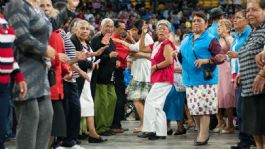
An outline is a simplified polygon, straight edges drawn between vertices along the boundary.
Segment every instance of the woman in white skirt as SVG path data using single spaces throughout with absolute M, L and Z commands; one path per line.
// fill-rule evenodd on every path
M 95 52 L 94 53 L 88 43 L 88 39 L 90 31 L 90 25 L 87 21 L 83 20 L 79 20 L 78 22 L 77 20 L 77 32 L 71 38 L 71 39 L 75 46 L 77 51 L 89 52 L 90 57 L 86 59 L 88 60 L 81 62 L 83 63 L 78 63 L 80 68 L 84 71 L 86 71 L 89 78 L 91 78 L 92 72 L 93 69 L 97 69 L 99 61 L 95 63 L 93 62 L 95 58 L 93 57 L 99 55 L 108 47 L 106 46 Z M 81 117 L 86 119 L 87 126 L 89 131 L 89 137 L 88 139 L 89 143 L 100 143 L 106 141 L 105 139 L 98 135 L 95 129 L 94 122 L 94 104 L 93 99 L 91 93 L 90 84 L 91 83 L 87 80 L 82 79 L 82 80 L 78 82 L 79 88 L 79 92 L 81 93 L 80 97 L 81 113 Z M 89 64 L 92 66 L 87 66 Z M 83 69 L 85 68 L 86 70 Z

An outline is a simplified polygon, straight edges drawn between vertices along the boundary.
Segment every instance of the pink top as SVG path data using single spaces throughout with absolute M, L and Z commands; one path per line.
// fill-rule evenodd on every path
M 151 75 L 151 83 L 163 82 L 167 82 L 171 84 L 173 84 L 174 80 L 174 61 L 172 56 L 172 63 L 168 66 L 164 68 L 158 70 Z M 151 48 L 153 53 L 152 52 L 151 62 L 152 66 L 157 64 L 165 60 L 164 54 L 164 47 L 168 44 L 172 47 L 175 52 L 176 49 L 173 43 L 168 39 L 165 39 L 161 44 L 155 43 L 150 45 Z

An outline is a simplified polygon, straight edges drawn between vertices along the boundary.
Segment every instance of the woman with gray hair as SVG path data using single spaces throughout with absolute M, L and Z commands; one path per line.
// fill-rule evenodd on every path
M 162 20 L 157 23 L 157 31 L 158 41 L 153 44 L 149 46 L 145 46 L 145 35 L 147 32 L 148 25 L 144 25 L 142 30 L 143 30 L 140 41 L 140 51 L 145 52 L 151 52 L 151 79 L 152 87 L 146 98 L 144 110 L 144 117 L 142 133 L 141 135 L 138 135 L 138 137 L 147 138 L 150 140 L 165 139 L 167 135 L 167 124 L 166 115 L 163 109 L 166 98 L 169 92 L 172 87 L 174 75 L 174 69 L 173 58 L 172 54 L 176 49 L 173 43 L 168 39 L 170 34 L 170 30 L 171 24 L 166 20 Z
M 117 54 L 115 51 L 115 47 L 113 42 L 111 38 L 110 38 L 114 28 L 114 24 L 112 20 L 108 18 L 104 18 L 101 23 L 101 32 L 95 35 L 91 41 L 91 47 L 95 52 L 99 51 L 103 47 L 108 46 L 102 54 L 96 56 L 96 61 L 100 59 L 99 68 L 93 71 L 92 75 L 91 86 L 92 97 L 94 98 L 95 104 L 95 119 L 96 129 L 97 133 L 102 136 L 106 136 L 113 135 L 110 129 L 112 125 L 115 108 L 116 102 L 116 97 L 114 85 L 114 70 L 116 66 L 116 58 Z

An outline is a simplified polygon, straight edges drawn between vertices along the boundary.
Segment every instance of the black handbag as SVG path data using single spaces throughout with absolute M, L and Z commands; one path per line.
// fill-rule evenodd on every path
M 50 87 L 54 86 L 56 83 L 56 77 L 55 70 L 53 68 L 49 68 L 48 73 L 48 79 Z
M 203 76 L 205 81 L 209 80 L 213 78 L 213 72 L 216 68 L 216 65 L 214 64 L 203 64 L 201 67 L 201 68 L 203 72 Z M 192 50 L 194 55 L 197 61 L 197 59 L 198 59 L 195 53 L 194 48 L 194 40 L 192 43 Z

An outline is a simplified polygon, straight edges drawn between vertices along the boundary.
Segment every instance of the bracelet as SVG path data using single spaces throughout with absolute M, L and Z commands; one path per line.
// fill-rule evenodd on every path
M 209 58 L 209 64 L 211 64 L 211 60 Z

